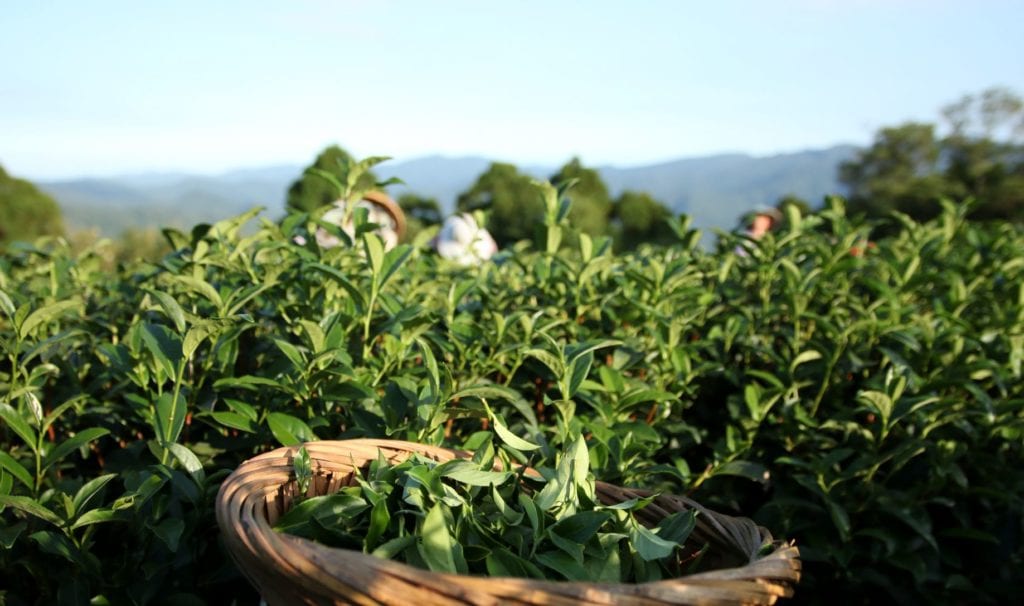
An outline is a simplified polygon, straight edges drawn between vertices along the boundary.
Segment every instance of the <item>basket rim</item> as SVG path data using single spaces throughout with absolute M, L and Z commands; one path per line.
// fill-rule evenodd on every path
M 305 587 L 318 582 L 329 590 L 342 593 L 357 592 L 361 576 L 399 580 L 414 587 L 431 587 L 465 603 L 479 603 L 483 596 L 499 596 L 503 601 L 522 594 L 558 596 L 576 603 L 602 603 L 621 599 L 688 604 L 688 594 L 695 598 L 717 595 L 722 598 L 739 595 L 755 603 L 773 603 L 777 598 L 789 596 L 800 577 L 801 566 L 798 548 L 791 542 L 773 541 L 770 532 L 748 520 L 714 512 L 687 498 L 668 494 L 668 504 L 699 509 L 702 523 L 712 525 L 722 541 L 741 546 L 773 542 L 772 552 L 760 557 L 756 549 L 740 550 L 748 560 L 747 564 L 643 583 L 615 583 L 466 575 L 435 572 L 353 550 L 331 547 L 306 539 L 274 531 L 267 501 L 284 499 L 283 492 L 294 483 L 291 460 L 300 446 L 280 447 L 248 459 L 221 484 L 216 503 L 217 521 L 231 557 L 265 597 L 283 595 L 276 582 Z M 469 452 L 397 440 L 361 439 L 355 440 L 306 442 L 305 446 L 314 464 L 314 475 L 333 474 L 349 465 L 348 475 L 352 475 L 353 453 L 367 454 L 388 451 L 386 458 L 395 463 L 416 452 L 438 461 L 470 457 Z M 651 491 L 619 487 L 598 481 L 600 495 L 616 494 L 620 497 L 649 496 Z M 277 574 L 287 581 L 267 581 L 268 574 Z M 352 463 L 330 458 L 348 455 Z M 373 458 L 361 457 L 367 463 Z

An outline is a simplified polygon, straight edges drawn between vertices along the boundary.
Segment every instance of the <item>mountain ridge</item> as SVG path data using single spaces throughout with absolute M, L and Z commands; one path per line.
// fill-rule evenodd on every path
M 167 226 L 185 228 L 238 214 L 256 206 L 264 206 L 272 219 L 283 214 L 288 186 L 302 174 L 303 166 L 280 164 L 261 167 L 238 168 L 211 175 L 170 172 L 139 173 L 116 176 L 37 181 L 39 187 L 55 198 L 62 208 L 66 224 L 75 229 L 96 228 L 105 235 L 114 236 L 128 228 Z M 733 228 L 739 216 L 753 207 L 773 204 L 784 195 L 795 195 L 817 205 L 825 195 L 843 191 L 836 178 L 839 163 L 852 157 L 857 148 L 851 145 L 837 145 L 825 148 L 760 156 L 737 152 L 685 158 L 635 166 L 604 165 L 595 167 L 614 197 L 625 190 L 646 191 L 675 211 L 691 214 L 695 228 Z M 468 189 L 493 160 L 478 155 L 450 156 L 436 154 L 399 161 L 390 160 L 374 168 L 379 177 L 399 177 L 405 184 L 388 187 L 390 195 L 397 197 L 406 192 L 437 198 L 445 215 L 453 211 L 458 194 Z M 556 172 L 558 166 L 522 165 L 520 171 L 542 179 Z

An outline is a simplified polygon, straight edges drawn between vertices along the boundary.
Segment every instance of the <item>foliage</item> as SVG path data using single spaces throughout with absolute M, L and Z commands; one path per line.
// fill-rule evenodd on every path
M 361 551 L 438 572 L 602 582 L 646 582 L 679 575 L 685 560 L 687 568 L 702 559 L 684 551 L 685 543 L 695 525 L 696 510 L 668 515 L 652 530 L 641 525 L 632 513 L 647 506 L 651 499 L 633 499 L 610 507 L 599 504 L 585 440 L 579 436 L 558 458 L 554 475 L 543 477 L 514 464 L 512 458 L 523 459 L 523 452 L 505 443 L 496 451 L 488 431 L 473 436 L 476 453 L 472 460 L 455 460 L 440 464 L 418 454 L 394 466 L 382 456 L 372 463 L 356 484 L 332 494 L 304 499 L 278 520 L 275 529 L 337 547 Z M 510 435 L 511 441 L 535 449 L 540 447 Z M 301 479 L 303 464 L 296 463 L 296 477 Z
M 102 239 L 98 229 L 73 230 L 68 237 L 70 249 L 76 254 L 89 250 L 103 261 L 103 267 L 112 271 L 118 264 L 141 260 L 156 262 L 171 251 L 170 244 L 159 229 L 148 228 L 126 228 L 117 239 Z
M 338 188 L 315 171 L 323 171 L 342 180 L 346 172 L 346 166 L 353 162 L 352 156 L 338 145 L 331 145 L 322 151 L 311 165 L 288 189 L 286 207 L 291 212 L 312 212 L 319 208 L 332 204 L 338 199 Z M 370 172 L 365 172 L 360 177 L 357 187 L 364 191 L 374 188 L 377 178 Z
M 412 242 L 418 233 L 427 228 L 442 224 L 444 218 L 439 204 L 436 198 L 426 197 L 411 193 L 400 195 L 397 201 L 406 218 L 406 241 Z
M 575 230 L 593 236 L 605 235 L 608 231 L 608 223 L 612 208 L 612 203 L 608 189 L 596 170 L 584 167 L 578 158 L 573 158 L 549 178 L 554 185 L 573 183 L 572 187 L 568 189 L 567 196 L 571 203 L 569 214 L 569 223 Z
M 812 213 L 811 205 L 804 199 L 793 194 L 787 194 L 779 199 L 775 206 L 785 217 L 787 211 L 787 207 L 794 206 L 796 211 L 800 216 L 805 216 Z
M 42 235 L 61 235 L 64 230 L 59 207 L 53 199 L 28 181 L 11 176 L 0 165 L 0 245 L 21 240 L 31 240 Z
M 533 240 L 537 235 L 537 231 L 542 222 L 544 209 L 530 177 L 520 173 L 514 165 L 505 163 L 492 163 L 486 172 L 480 175 L 470 188 L 458 196 L 457 209 L 462 212 L 485 208 L 489 210 L 489 218 L 486 227 L 500 247 L 509 246 L 521 240 Z
M 677 236 L 669 224 L 672 214 L 667 207 L 646 193 L 626 191 L 616 198 L 612 207 L 613 229 L 616 251 L 636 249 L 642 243 L 661 244 L 671 244 Z
M 1024 102 L 1009 90 L 993 88 L 976 97 L 969 95 L 945 108 L 943 112 L 949 134 L 939 137 L 934 124 L 913 122 L 879 130 L 871 146 L 840 166 L 840 180 L 850 188 L 851 207 L 874 217 L 885 216 L 890 210 L 899 210 L 919 220 L 931 219 L 941 212 L 938 200 L 943 197 L 959 199 L 973 197 L 979 201 L 972 214 L 972 218 L 1024 220 L 1024 145 L 1019 138 L 1024 132 Z
M 1016 596 L 1024 560 L 1024 380 L 1024 229 L 1009 223 L 969 223 L 970 206 L 945 203 L 937 219 L 923 224 L 896 214 L 899 229 L 879 239 L 872 223 L 851 222 L 840 199 L 808 218 L 792 209 L 783 228 L 747 245 L 748 256 L 731 254 L 743 236 L 724 234 L 720 252 L 705 253 L 685 221 L 672 222 L 677 242 L 620 255 L 583 233 L 573 248 L 562 247 L 570 207 L 561 191 L 534 188 L 542 246 L 521 245 L 476 268 L 457 268 L 409 244 L 385 252 L 377 236 L 358 227 L 352 245 L 324 250 L 291 237 L 318 229 L 315 214 L 302 213 L 242 231 L 254 213 L 187 232 L 166 231 L 174 250 L 155 262 L 126 263 L 111 273 L 94 249 L 75 254 L 59 241 L 45 240 L 0 256 L 0 584 L 9 603 L 221 603 L 256 600 L 218 544 L 212 507 L 218 484 L 241 461 L 278 445 L 352 437 L 390 438 L 473 449 L 489 433 L 533 444 L 531 466 L 553 475 L 562 455 L 584 435 L 593 477 L 613 483 L 688 494 L 714 509 L 750 516 L 801 547 L 806 573 L 796 597 L 812 602 L 1006 602 Z

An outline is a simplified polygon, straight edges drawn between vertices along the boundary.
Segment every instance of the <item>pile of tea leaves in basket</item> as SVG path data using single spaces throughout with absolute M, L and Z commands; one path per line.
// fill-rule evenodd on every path
M 356 483 L 332 494 L 303 499 L 278 520 L 274 529 L 332 546 L 361 551 L 436 572 L 604 582 L 648 582 L 696 572 L 709 546 L 684 546 L 695 525 L 696 510 L 680 511 L 663 518 L 656 527 L 647 528 L 632 515 L 649 504 L 655 497 L 635 498 L 605 506 L 597 499 L 587 446 L 582 436 L 558 457 L 555 467 L 536 472 L 511 462 L 508 451 L 493 448 L 488 434 L 471 459 L 457 459 L 442 463 L 418 454 L 394 465 L 381 456 L 364 471 L 357 471 Z M 309 455 L 302 447 L 294 461 L 300 494 L 306 490 L 311 473 Z

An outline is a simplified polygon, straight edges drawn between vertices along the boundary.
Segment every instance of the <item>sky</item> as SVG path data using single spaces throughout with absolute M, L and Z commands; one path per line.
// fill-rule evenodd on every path
M 326 145 L 339 144 L 357 156 L 383 155 L 402 160 L 431 155 L 480 156 L 523 164 L 556 164 L 578 155 L 586 164 L 630 166 L 728 152 L 769 155 L 846 143 L 868 145 L 877 129 L 910 120 L 937 122 L 941 106 L 996 85 L 1024 94 L 1024 3 L 1019 0 L 753 0 L 515 1 L 409 0 L 173 1 L 42 0 L 5 3 L 0 13 L 0 163 L 10 174 L 37 179 L 179 171 L 212 174 L 232 169 L 285 164 L 308 165 Z

